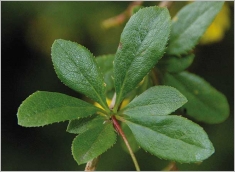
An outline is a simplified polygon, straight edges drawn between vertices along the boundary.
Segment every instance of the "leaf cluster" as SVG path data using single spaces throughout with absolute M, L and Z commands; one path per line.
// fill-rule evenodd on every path
M 72 154 L 78 164 L 83 164 L 97 157 L 115 144 L 117 135 L 113 126 L 112 115 L 132 130 L 129 136 L 135 138 L 134 144 L 139 144 L 143 149 L 160 158 L 185 163 L 201 162 L 214 153 L 214 148 L 203 128 L 197 124 L 183 117 L 176 115 L 169 115 L 179 108 L 187 109 L 187 114 L 199 121 L 210 123 L 218 123 L 223 121 L 228 117 L 229 109 L 227 101 L 224 95 L 215 89 L 200 77 L 185 71 L 191 64 L 194 58 L 192 50 L 223 5 L 223 2 L 194 2 L 184 7 L 172 20 L 167 9 L 154 6 L 140 9 L 134 14 L 127 23 L 121 35 L 120 42 L 115 55 L 106 55 L 95 58 L 88 49 L 74 42 L 58 39 L 52 44 L 52 61 L 58 78 L 66 85 L 76 91 L 85 95 L 99 104 L 101 108 L 95 106 L 82 100 L 61 93 L 38 91 L 31 95 L 20 105 L 17 115 L 19 125 L 27 127 L 36 127 L 69 120 L 67 132 L 77 134 L 72 144 Z M 109 108 L 105 98 L 111 98 L 115 91 L 116 95 L 114 108 Z M 129 99 L 130 103 L 123 108 L 120 107 L 124 99 Z M 157 82 L 163 85 L 156 86 Z M 156 76 L 156 70 L 160 72 Z

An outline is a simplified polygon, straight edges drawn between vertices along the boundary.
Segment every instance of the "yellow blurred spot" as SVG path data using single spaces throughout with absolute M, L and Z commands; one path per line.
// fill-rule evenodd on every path
M 202 37 L 200 41 L 200 44 L 210 44 L 216 42 L 218 42 L 223 39 L 224 35 L 225 35 L 225 31 L 229 29 L 230 25 L 230 11 L 229 6 L 225 3 L 222 8 L 220 12 L 216 17 L 212 24 L 209 27 Z
M 174 17 L 173 17 L 172 21 L 176 22 L 178 19 L 178 17 L 176 16 Z
M 124 99 L 121 105 L 120 109 L 124 108 L 130 101 L 129 99 Z
M 124 99 L 121 105 L 120 109 L 124 108 L 130 101 L 129 99 Z M 99 103 L 95 102 L 94 104 L 95 106 L 100 108 L 104 110 L 105 110 Z M 111 104 L 111 99 L 106 98 L 106 99 L 108 106 Z
M 105 110 L 99 103 L 95 102 L 94 104 L 97 108 L 98 107 L 102 109 Z M 106 101 L 109 106 L 111 102 L 111 99 L 106 98 Z
M 197 95 L 199 94 L 198 90 L 194 90 L 194 94 Z

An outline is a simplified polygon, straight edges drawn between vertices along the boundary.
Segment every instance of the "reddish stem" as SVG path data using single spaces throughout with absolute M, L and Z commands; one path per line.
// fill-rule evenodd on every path
M 114 127 L 119 134 L 120 134 L 124 141 L 129 151 L 135 166 L 136 170 L 139 171 L 140 171 L 140 169 L 138 163 L 132 150 L 126 137 L 117 120 L 115 116 L 113 114 L 111 117 Z

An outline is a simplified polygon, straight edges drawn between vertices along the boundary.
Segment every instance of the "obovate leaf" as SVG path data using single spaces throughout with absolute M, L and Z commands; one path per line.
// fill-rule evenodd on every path
M 116 139 L 116 135 L 113 128 L 112 123 L 105 123 L 89 130 L 80 134 L 73 140 L 72 147 L 72 153 L 74 158 L 79 165 L 87 162 L 95 158 L 106 151 L 108 149 L 114 144 L 115 144 Z
M 229 107 L 228 102 L 225 96 L 213 87 L 206 81 L 198 76 L 188 72 L 185 71 L 177 74 L 172 74 L 166 73 L 164 76 L 163 81 L 165 85 L 169 85 L 174 87 L 178 89 L 183 95 L 185 95 L 188 100 L 188 103 L 187 103 L 182 107 L 186 109 L 187 114 L 197 120 L 200 121 L 212 124 L 222 122 L 229 117 Z
M 22 126 L 29 127 L 35 127 L 42 126 L 56 122 L 61 122 L 67 120 L 71 120 L 89 116 L 97 112 L 102 110 L 88 103 L 73 97 L 65 95 L 60 93 L 56 93 L 43 91 L 38 91 L 28 97 L 20 106 L 17 114 L 18 120 L 18 124 Z
M 122 113 L 131 117 L 135 117 L 136 116 L 145 118 L 146 116 L 163 115 L 167 115 L 173 112 L 187 102 L 187 100 L 179 91 L 172 87 L 166 86 L 155 86 L 150 88 L 140 95 L 131 101 L 126 107 L 121 110 L 121 114 Z
M 176 161 L 182 163 L 189 163 L 200 162 L 206 159 L 214 153 L 214 148 L 207 135 L 203 129 L 198 125 L 187 119 L 179 116 L 171 115 L 165 116 L 147 116 L 144 118 L 136 116 L 132 118 L 126 120 L 126 124 L 128 125 L 135 136 L 136 140 L 143 149 L 160 158 L 168 160 Z
M 98 115 L 93 115 L 93 116 L 85 118 L 83 118 L 72 120 L 70 121 L 67 127 L 67 130 L 66 131 L 70 133 L 79 134 L 84 133 L 86 131 L 101 125 L 103 125 L 104 122 L 105 124 L 105 118 Z
M 209 1 L 201 2 L 203 1 L 198 1 L 190 4 L 181 9 L 172 20 L 172 28 L 170 36 L 169 45 L 167 49 L 167 54 L 175 55 L 186 54 L 189 50 L 193 49 L 196 44 L 197 44 L 201 37 L 213 21 L 215 17 L 221 9 L 223 5 L 224 1 Z
M 117 50 L 116 55 L 114 61 L 114 69 L 115 89 L 117 94 L 116 105 L 116 109 L 120 103 L 126 95 L 130 91 L 137 86 L 137 85 L 144 77 L 154 66 L 157 62 L 162 56 L 164 52 L 169 35 L 170 31 L 170 16 L 168 11 L 166 8 L 154 7 L 147 7 L 140 10 L 132 16 L 126 25 L 121 35 L 119 46 Z
M 194 59 L 195 55 L 193 54 L 189 54 L 191 55 L 181 56 L 167 56 L 163 58 L 158 62 L 157 67 L 164 71 L 167 71 L 171 73 L 175 73 L 180 72 L 184 70 L 189 67 L 192 63 Z
M 107 92 L 113 89 L 114 87 L 114 82 L 113 75 L 114 77 L 113 70 L 113 63 L 115 55 L 111 54 L 107 55 L 105 55 L 96 57 L 96 60 L 100 69 L 103 74 L 104 77 L 104 81 L 106 85 L 106 92 Z
M 103 77 L 100 71 L 93 55 L 84 47 L 76 43 L 69 41 L 58 39 L 53 43 L 52 48 L 52 59 L 55 70 L 59 78 L 64 84 L 68 86 L 74 90 L 82 93 L 99 103 L 107 110 L 109 110 L 106 102 L 105 91 L 105 86 L 104 82 Z

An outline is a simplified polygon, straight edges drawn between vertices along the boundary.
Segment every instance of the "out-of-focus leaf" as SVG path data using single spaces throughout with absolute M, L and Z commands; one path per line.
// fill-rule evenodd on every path
M 225 96 L 214 88 L 206 81 L 198 76 L 185 71 L 177 74 L 173 74 L 165 73 L 163 81 L 164 84 L 167 85 L 177 88 L 183 95 L 185 95 L 188 100 L 188 102 L 182 107 L 186 109 L 187 114 L 199 121 L 212 124 L 222 122 L 228 118 L 229 114 L 229 105 L 227 100 Z
M 167 50 L 167 54 L 174 55 L 188 54 L 186 53 L 194 48 L 194 47 L 198 42 L 201 37 L 210 25 L 222 7 L 224 2 L 222 1 L 198 1 L 190 4 L 181 9 L 173 19 L 172 26 L 172 30 L 170 36 L 169 44 Z
M 111 55 L 105 55 L 96 57 L 96 60 L 100 69 L 104 76 L 104 80 L 106 89 L 106 93 L 107 92 L 113 89 L 114 89 L 113 72 L 113 63 L 115 55 L 109 54 Z
M 175 73 L 180 72 L 186 69 L 191 65 L 193 61 L 195 56 L 194 54 L 189 54 L 191 55 L 181 56 L 167 56 L 163 58 L 158 62 L 157 67 L 162 70 L 165 71 L 167 71 L 171 73 Z
M 221 10 L 218 15 L 217 15 L 215 19 L 204 34 L 200 40 L 200 44 L 209 44 L 217 42 L 222 40 L 226 32 L 230 27 L 230 10 L 228 4 L 225 2 Z

